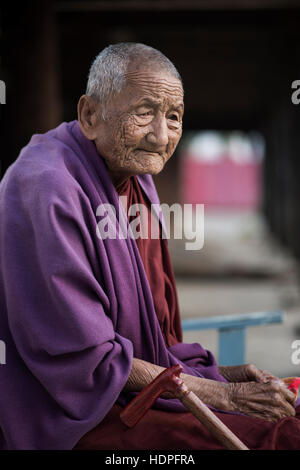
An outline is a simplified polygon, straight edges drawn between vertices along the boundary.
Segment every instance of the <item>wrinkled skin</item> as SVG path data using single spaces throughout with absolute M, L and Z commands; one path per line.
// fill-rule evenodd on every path
M 257 382 L 266 383 L 272 380 L 278 381 L 278 378 L 272 374 L 266 371 L 257 369 L 257 367 L 252 364 L 242 364 L 244 365 L 228 366 L 220 366 L 219 371 L 223 377 L 227 379 L 230 382 L 244 382 L 253 381 Z
M 266 371 L 257 369 L 254 365 L 250 364 L 235 366 L 219 367 L 220 372 L 230 383 L 228 396 L 230 408 L 248 415 L 266 419 L 270 421 L 277 421 L 287 416 L 295 416 L 295 411 L 294 407 L 295 399 L 293 395 L 278 378 Z
M 144 174 L 150 174 L 154 175 L 160 172 L 173 153 L 180 139 L 182 132 L 183 102 L 183 92 L 181 82 L 169 74 L 136 65 L 131 66 L 126 76 L 127 83 L 120 93 L 114 96 L 107 105 L 105 112 L 105 121 L 101 116 L 103 109 L 89 98 L 84 95 L 79 102 L 79 122 L 86 136 L 95 142 L 98 151 L 105 161 L 114 184 L 121 182 L 131 175 Z M 87 107 L 89 109 L 93 132 L 87 133 Z
M 145 67 L 137 62 L 131 65 L 126 76 L 127 83 L 120 93 L 114 96 L 104 110 L 98 102 L 84 94 L 80 99 L 78 105 L 78 120 L 82 131 L 88 139 L 94 141 L 98 152 L 105 160 L 109 173 L 114 184 L 119 184 L 130 176 L 140 174 L 156 174 L 160 172 L 173 153 L 180 139 L 182 132 L 183 104 L 183 93 L 181 82 L 176 78 L 154 67 Z M 273 421 L 277 421 L 285 417 L 295 415 L 294 405 L 295 399 L 294 395 L 280 384 L 279 380 L 270 373 L 259 370 L 252 364 L 230 367 L 220 367 L 220 372 L 229 382 L 224 383 L 183 374 L 182 377 L 189 389 L 193 391 L 207 404 L 221 410 L 241 412 L 248 415 Z M 134 358 L 131 372 L 124 390 L 131 391 L 139 391 L 151 382 L 163 369 L 162 367 Z M 102 118 L 103 110 L 106 118 Z
M 276 422 L 285 417 L 291 416 L 295 416 L 295 407 L 294 409 L 295 398 L 287 388 L 278 381 L 272 381 L 267 383 L 247 382 L 230 384 L 231 388 L 229 395 L 232 410 L 241 412 L 250 416 L 266 419 L 270 421 Z
M 253 365 L 246 364 L 241 366 L 225 367 L 220 368 L 222 374 L 227 377 L 227 380 L 237 380 L 234 382 L 224 383 L 183 374 L 181 376 L 188 388 L 194 392 L 203 402 L 219 410 L 239 412 L 253 417 L 267 420 L 272 422 L 276 422 L 283 418 L 288 417 L 295 416 L 295 397 L 275 376 L 264 371 L 260 371 Z M 156 377 L 164 368 L 138 359 L 134 359 L 131 373 L 125 388 L 128 391 L 140 391 Z M 171 397 L 170 393 L 165 393 L 162 397 L 167 398 Z

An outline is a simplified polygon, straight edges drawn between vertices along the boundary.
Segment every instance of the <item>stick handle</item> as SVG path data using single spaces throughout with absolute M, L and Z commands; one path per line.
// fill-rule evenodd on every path
M 166 369 L 162 372 L 149 384 L 121 411 L 120 418 L 122 422 L 130 428 L 136 425 L 140 420 L 152 406 L 156 400 L 164 391 L 177 392 L 178 386 L 174 379 L 180 375 L 182 369 L 181 365 L 177 364 Z
M 224 447 L 230 450 L 249 450 L 238 438 L 200 399 L 191 391 L 190 391 L 180 399 L 184 405 L 214 436 Z

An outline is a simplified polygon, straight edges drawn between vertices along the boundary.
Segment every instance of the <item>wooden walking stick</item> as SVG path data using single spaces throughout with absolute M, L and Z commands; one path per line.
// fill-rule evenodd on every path
M 143 417 L 162 393 L 169 392 L 176 398 L 180 399 L 183 404 L 214 436 L 226 449 L 235 450 L 249 450 L 225 424 L 190 390 L 187 387 L 179 376 L 182 370 L 182 366 L 178 364 L 165 370 L 160 374 L 133 399 L 122 411 L 120 415 L 122 422 L 130 428 L 136 425 L 139 420 Z

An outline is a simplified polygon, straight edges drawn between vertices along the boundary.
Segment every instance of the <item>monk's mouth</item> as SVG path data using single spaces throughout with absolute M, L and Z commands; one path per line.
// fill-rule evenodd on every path
M 152 155 L 158 156 L 162 156 L 164 155 L 160 152 L 151 151 L 142 149 L 137 149 L 138 152 L 142 152 Z

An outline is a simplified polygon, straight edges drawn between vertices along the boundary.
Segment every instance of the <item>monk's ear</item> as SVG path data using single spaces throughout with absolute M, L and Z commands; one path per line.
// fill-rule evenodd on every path
M 101 117 L 101 113 L 100 104 L 90 97 L 86 95 L 82 95 L 79 100 L 77 108 L 78 114 L 78 121 L 81 129 L 84 135 L 90 140 L 95 140 L 97 136 L 97 130 Z

